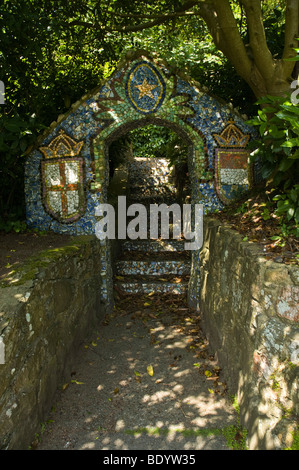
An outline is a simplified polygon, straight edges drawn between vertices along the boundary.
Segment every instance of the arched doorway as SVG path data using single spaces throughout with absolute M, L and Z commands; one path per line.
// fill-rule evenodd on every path
M 199 185 L 198 172 L 196 169 L 196 156 L 205 149 L 203 140 L 199 134 L 188 133 L 186 129 L 174 122 L 154 116 L 149 116 L 145 118 L 126 122 L 124 122 L 109 134 L 108 130 L 104 133 L 105 139 L 103 142 L 103 135 L 99 135 L 94 141 L 94 153 L 101 162 L 102 171 L 101 180 L 102 184 L 101 189 L 102 196 L 101 200 L 104 204 L 109 202 L 108 193 L 108 189 L 110 178 L 109 153 L 109 147 L 119 138 L 136 129 L 151 125 L 169 128 L 174 132 L 186 143 L 188 150 L 187 160 L 190 192 L 190 200 L 191 212 L 193 216 L 193 225 L 194 223 L 194 210 L 200 202 L 199 193 L 197 189 Z M 102 242 L 105 247 L 105 256 L 103 260 L 106 270 L 106 275 L 104 280 L 105 288 L 105 301 L 109 304 L 113 304 L 113 254 L 116 250 L 113 242 L 107 238 Z M 196 308 L 198 305 L 199 292 L 200 288 L 199 283 L 199 249 L 194 249 L 191 253 L 191 262 L 190 279 L 188 289 L 188 298 L 189 304 Z

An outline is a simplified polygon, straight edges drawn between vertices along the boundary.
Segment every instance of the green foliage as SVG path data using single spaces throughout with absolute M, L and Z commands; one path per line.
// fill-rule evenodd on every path
M 292 222 L 299 223 L 299 186 L 297 182 L 299 167 L 299 107 L 288 99 L 281 97 L 268 96 L 259 100 L 258 104 L 262 105 L 257 117 L 248 122 L 258 128 L 260 138 L 256 140 L 252 144 L 257 150 L 253 152 L 252 160 L 260 159 L 262 177 L 275 188 L 273 199 L 277 203 L 276 214 L 287 222 Z
M 130 138 L 132 142 L 133 152 L 135 157 L 165 157 L 165 148 L 166 144 L 172 137 L 172 132 L 168 128 L 152 125 L 148 125 L 148 126 L 136 129 L 130 132 Z
M 175 132 L 168 128 L 154 125 L 148 125 L 148 126 L 136 129 L 130 132 L 130 138 L 132 143 L 134 155 L 136 157 L 155 157 L 166 158 L 170 160 L 170 164 L 174 165 L 182 162 L 186 162 L 186 158 L 188 153 L 188 147 L 184 141 Z
M 12 214 L 12 217 L 8 218 L 4 218 L 0 217 L 0 231 L 4 231 L 7 233 L 13 231 L 17 233 L 26 231 L 27 227 L 26 222 L 21 220 L 18 220 L 15 214 Z
M 239 426 L 236 426 L 232 425 L 223 429 L 223 436 L 225 437 L 227 444 L 227 446 L 233 450 L 247 450 L 246 444 L 247 436 L 247 431 Z
M 158 53 L 168 61 L 175 71 L 187 71 L 190 76 L 209 88 L 211 93 L 222 98 L 250 116 L 255 112 L 254 97 L 248 85 L 238 76 L 229 62 L 215 46 L 206 24 L 195 11 L 182 16 L 176 15 L 186 1 L 162 0 L 158 2 L 121 0 L 106 1 L 102 0 L 77 0 L 71 3 L 60 0 L 3 0 L 0 18 L 0 79 L 5 83 L 5 105 L 0 105 L 0 156 L 1 160 L 0 183 L 0 211 L 4 220 L 23 220 L 25 207 L 23 186 L 24 160 L 26 150 L 34 141 L 40 130 L 69 110 L 71 104 L 79 99 L 83 94 L 97 86 L 102 78 L 109 76 L 125 51 L 131 48 L 141 48 Z M 284 30 L 284 4 L 277 7 L 276 1 L 263 2 L 263 15 L 270 51 L 280 55 Z M 248 42 L 246 18 L 239 2 L 235 0 L 231 3 L 244 43 Z M 156 136 L 156 142 L 166 141 L 169 137 L 161 131 Z M 169 139 L 169 145 L 176 154 L 180 151 Z M 160 152 L 158 148 L 147 149 L 148 154 Z M 138 28 L 142 24 L 150 24 L 145 29 Z M 174 15 L 169 19 L 162 20 L 168 15 Z
M 10 227 L 15 230 L 19 231 L 22 224 L 20 225 L 24 210 L 23 191 L 23 180 L 24 176 L 23 167 L 24 158 L 27 150 L 37 137 L 37 131 L 40 127 L 37 123 L 35 117 L 31 116 L 27 119 L 23 119 L 17 113 L 9 115 L 0 115 L 0 152 L 1 158 L 0 181 L 0 229 L 6 230 Z
M 292 433 L 293 441 L 291 446 L 286 448 L 285 450 L 291 450 L 296 451 L 294 450 L 299 450 L 299 429 L 298 429 Z
M 181 197 L 187 182 L 187 167 L 188 145 L 177 133 L 166 127 L 153 125 L 149 125 L 144 127 L 135 129 L 125 136 L 120 138 L 112 143 L 109 148 L 109 154 L 111 177 L 113 174 L 114 168 L 130 157 L 165 158 L 169 160 L 169 166 L 175 168 L 175 184 Z
M 187 158 L 188 154 L 188 144 L 175 132 L 168 128 L 154 125 L 149 125 L 144 127 L 135 129 L 128 134 L 118 139 L 111 144 L 109 148 L 110 176 L 113 176 L 114 170 L 117 166 L 134 157 L 159 158 L 165 158 L 169 160 L 169 164 L 174 170 L 174 182 L 178 192 L 179 198 L 184 198 L 184 190 L 188 190 L 187 184 L 188 180 L 187 174 L 188 170 Z
M 299 184 L 295 184 L 291 189 L 287 189 L 284 194 L 279 194 L 275 196 L 272 200 L 277 201 L 277 205 L 276 214 L 279 215 L 284 215 L 288 221 L 294 219 L 297 224 L 299 223 Z
M 1 8 L 0 23 L 0 79 L 5 83 L 5 104 L 0 105 L 0 230 L 22 230 L 25 217 L 24 184 L 24 165 L 26 154 L 42 129 L 46 127 L 62 113 L 66 112 L 71 104 L 96 85 L 104 73 L 107 60 L 111 61 L 112 55 L 108 47 L 104 52 L 93 44 L 88 44 L 88 38 L 79 27 L 76 34 L 71 34 L 65 23 L 70 19 L 71 11 L 70 6 L 62 2 L 35 0 L 29 2 L 4 0 L 4 4 Z M 83 2 L 78 2 L 76 16 L 84 13 Z

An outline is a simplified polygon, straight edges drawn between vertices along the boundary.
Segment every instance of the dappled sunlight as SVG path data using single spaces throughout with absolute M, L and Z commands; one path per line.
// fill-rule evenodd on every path
M 53 416 L 52 432 L 45 434 L 44 448 L 57 448 L 50 442 L 54 432 L 59 442 L 58 447 L 73 449 L 131 450 L 135 449 L 168 450 L 226 448 L 226 443 L 221 430 L 235 423 L 236 416 L 227 399 L 225 388 L 219 378 L 220 370 L 208 349 L 200 328 L 198 314 L 183 308 L 185 298 L 175 297 L 167 305 L 159 295 L 150 297 L 151 306 L 141 308 L 149 296 L 130 296 L 116 307 L 81 350 L 72 383 L 63 393 L 57 405 L 57 412 L 65 415 L 65 422 L 55 427 L 55 412 Z M 160 302 L 164 303 L 162 315 Z M 158 301 L 159 309 L 154 306 Z

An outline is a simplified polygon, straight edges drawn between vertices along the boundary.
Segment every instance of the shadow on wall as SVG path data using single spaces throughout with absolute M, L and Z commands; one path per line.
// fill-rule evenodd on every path
M 298 294 L 299 267 L 292 265 L 281 265 L 264 258 L 258 246 L 242 241 L 242 236 L 215 220 L 206 218 L 204 222 L 204 244 L 201 253 L 201 309 L 203 313 L 203 325 L 212 347 L 216 351 L 220 364 L 226 372 L 226 379 L 230 389 L 238 398 L 242 423 L 248 430 L 248 440 L 250 449 L 276 449 L 289 447 L 296 428 L 296 422 L 298 415 L 298 356 L 299 346 L 298 323 L 299 314 L 298 305 L 294 300 Z

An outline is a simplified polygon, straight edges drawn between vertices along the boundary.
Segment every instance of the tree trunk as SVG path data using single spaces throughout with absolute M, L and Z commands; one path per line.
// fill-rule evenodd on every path
M 279 59 L 274 59 L 268 47 L 263 21 L 261 5 L 261 0 L 240 0 L 240 4 L 244 6 L 249 36 L 249 44 L 245 45 L 241 36 L 236 19 L 231 8 L 229 0 L 212 0 L 208 2 L 202 2 L 199 7 L 201 15 L 208 27 L 218 49 L 222 51 L 235 68 L 237 72 L 249 85 L 257 98 L 267 95 L 280 96 L 289 94 L 291 90 L 292 74 L 296 63 L 286 60 L 296 56 L 295 49 L 298 45 L 299 29 L 299 0 L 287 0 L 286 11 L 285 42 L 283 57 Z

